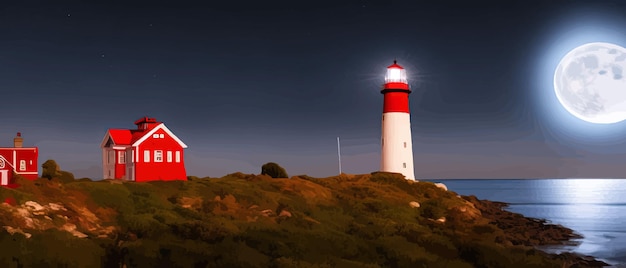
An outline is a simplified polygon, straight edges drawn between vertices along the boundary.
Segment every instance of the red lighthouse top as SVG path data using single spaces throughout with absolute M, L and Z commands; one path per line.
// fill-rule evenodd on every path
M 408 96 L 411 92 L 408 83 L 406 72 L 407 71 L 394 60 L 393 64 L 387 67 L 387 72 L 385 78 L 385 83 L 381 92 L 384 96 L 384 102 L 383 113 L 394 112 L 398 112 L 409 113 L 409 103 Z
M 410 91 L 407 78 L 406 71 L 403 67 L 397 64 L 395 59 L 393 64 L 387 67 L 387 72 L 385 78 L 385 84 L 382 92 L 384 95 L 385 91 L 394 91 L 396 90 L 407 91 L 410 93 Z
M 401 69 L 405 69 L 402 66 L 398 65 L 396 60 L 394 60 L 394 63 L 386 68 L 390 69 L 388 68 Z

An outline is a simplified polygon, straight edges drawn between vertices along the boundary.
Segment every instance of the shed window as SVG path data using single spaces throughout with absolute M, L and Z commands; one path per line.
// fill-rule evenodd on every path
M 118 154 L 118 164 L 124 164 L 126 160 L 125 157 L 126 159 L 125 155 L 125 151 L 119 151 Z
M 154 153 L 154 162 L 163 162 L 163 151 L 161 150 L 155 150 Z
M 144 162 L 150 162 L 150 150 L 144 150 Z
M 167 151 L 167 162 L 172 162 L 172 151 Z
M 25 171 L 26 169 L 26 161 L 24 160 L 20 160 L 20 171 Z
M 178 163 L 182 160 L 181 159 L 180 151 L 176 151 L 175 156 L 175 162 Z

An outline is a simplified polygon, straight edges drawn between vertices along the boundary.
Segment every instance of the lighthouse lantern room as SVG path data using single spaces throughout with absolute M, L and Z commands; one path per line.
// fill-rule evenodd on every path
M 412 141 L 410 121 L 409 102 L 409 98 L 410 90 L 405 69 L 394 60 L 393 64 L 387 67 L 387 73 L 385 77 L 385 83 L 381 92 L 384 96 L 383 112 L 382 119 L 381 156 L 381 171 L 388 172 L 401 173 L 409 180 L 415 180 L 413 162 Z

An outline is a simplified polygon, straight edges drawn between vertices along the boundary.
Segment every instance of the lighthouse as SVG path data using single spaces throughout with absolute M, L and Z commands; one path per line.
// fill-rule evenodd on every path
M 381 171 L 399 173 L 403 174 L 407 180 L 415 180 L 413 162 L 412 141 L 410 121 L 409 102 L 409 95 L 411 91 L 408 84 L 406 70 L 394 60 L 393 64 L 387 67 L 387 72 L 385 78 L 385 83 L 381 92 L 384 96 L 384 100 L 382 120 L 381 151 Z

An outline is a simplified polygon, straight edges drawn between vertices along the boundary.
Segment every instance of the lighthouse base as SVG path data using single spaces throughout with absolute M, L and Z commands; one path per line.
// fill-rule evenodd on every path
M 407 180 L 415 180 L 414 172 L 413 159 L 412 142 L 410 120 L 410 114 L 402 112 L 390 112 L 388 113 L 383 113 L 382 123 L 381 152 L 381 171 L 386 172 L 400 173 L 404 175 Z

